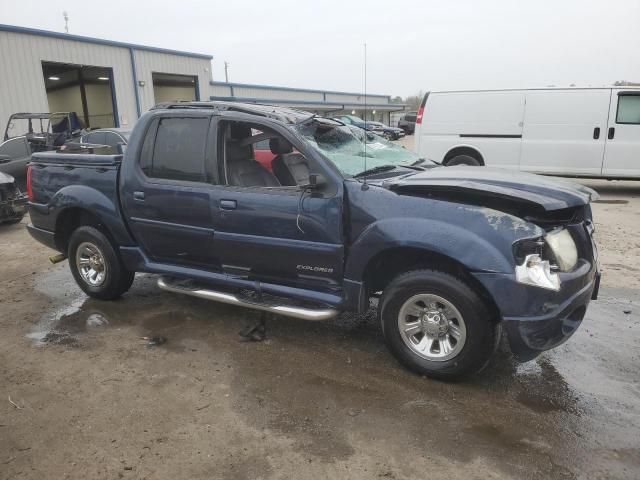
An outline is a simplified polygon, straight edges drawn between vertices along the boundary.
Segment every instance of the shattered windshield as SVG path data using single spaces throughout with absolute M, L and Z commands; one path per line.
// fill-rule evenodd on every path
M 390 142 L 379 136 L 356 127 L 343 125 L 337 122 L 321 118 L 316 118 L 295 127 L 296 131 L 301 135 L 315 148 L 336 165 L 339 170 L 346 176 L 356 176 L 370 170 L 385 166 L 411 166 L 419 161 L 419 157 L 414 153 Z

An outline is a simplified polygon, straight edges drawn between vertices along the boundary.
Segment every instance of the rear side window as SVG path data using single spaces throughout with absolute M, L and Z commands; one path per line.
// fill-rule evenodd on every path
M 205 164 L 205 153 L 209 124 L 209 118 L 178 118 L 173 117 L 160 119 L 156 132 L 151 128 L 143 146 L 141 168 L 147 177 L 181 181 L 206 182 L 207 178 Z M 150 137 L 155 132 L 155 142 L 152 156 L 145 152 L 145 147 L 149 147 Z
M 616 123 L 623 124 L 640 124 L 640 95 L 620 95 L 618 98 L 618 106 L 617 110 Z

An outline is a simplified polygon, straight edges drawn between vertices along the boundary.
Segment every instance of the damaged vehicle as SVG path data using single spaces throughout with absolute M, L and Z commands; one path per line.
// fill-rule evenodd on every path
M 14 178 L 10 175 L 0 172 L 0 224 L 8 224 L 19 223 L 26 213 L 27 195 L 22 193 L 16 183 Z
M 24 180 L 28 163 L 32 153 L 60 149 L 67 142 L 80 137 L 84 127 L 75 112 L 58 112 L 54 113 L 15 113 L 11 115 L 5 128 L 3 140 L 0 144 L 0 173 L 5 173 L 19 179 Z
M 124 155 L 35 154 L 29 168 L 30 232 L 34 238 L 61 253 L 54 260 L 68 259 L 72 275 L 86 295 L 105 300 L 117 298 L 131 288 L 135 272 L 159 273 L 158 285 L 163 290 L 312 321 L 328 320 L 343 311 L 366 312 L 376 297 L 379 321 L 388 349 L 411 371 L 447 380 L 481 370 L 490 359 L 504 330 L 515 357 L 524 362 L 566 341 L 580 325 L 590 301 L 598 296 L 599 274 L 590 203 L 597 195 L 593 190 L 574 184 L 516 172 L 468 167 L 442 167 L 381 139 L 365 142 L 342 123 L 300 111 L 272 106 L 223 102 L 192 102 L 158 105 L 138 120 Z M 255 160 L 255 146 L 267 140 L 273 156 L 268 167 Z

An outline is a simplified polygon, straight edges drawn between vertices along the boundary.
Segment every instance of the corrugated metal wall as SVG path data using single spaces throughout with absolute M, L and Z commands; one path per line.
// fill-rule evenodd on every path
M 42 61 L 68 63 L 112 68 L 119 119 L 122 126 L 131 126 L 137 119 L 136 104 L 130 53 L 129 48 L 117 46 L 96 44 L 29 34 L 0 31 L 0 128 L 4 129 L 9 116 L 16 112 L 49 112 L 42 70 Z M 140 95 L 141 109 L 143 113 L 155 104 L 153 96 L 152 72 L 158 72 L 198 76 L 199 82 L 200 98 L 207 101 L 210 94 L 211 62 L 207 59 L 161 53 L 135 49 L 135 56 L 138 80 L 145 80 L 145 87 L 137 87 Z
M 152 72 L 197 76 L 198 80 L 199 92 L 200 100 L 208 101 L 210 93 L 209 83 L 211 79 L 211 62 L 205 59 L 174 55 L 142 50 L 135 50 L 134 54 L 135 58 L 138 81 L 145 81 L 145 87 L 138 87 L 140 96 L 141 106 L 143 112 L 147 110 L 156 104 L 153 93 Z
M 41 62 L 46 61 L 106 67 L 113 68 L 114 86 L 121 123 L 132 123 L 137 119 L 130 58 L 128 49 L 45 37 L 8 32 L 0 32 L 0 55 L 2 66 L 0 73 L 0 124 L 3 128 L 10 114 L 17 112 L 48 112 L 48 106 Z

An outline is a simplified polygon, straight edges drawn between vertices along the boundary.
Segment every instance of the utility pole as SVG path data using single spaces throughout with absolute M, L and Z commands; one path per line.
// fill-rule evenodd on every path
M 226 60 L 224 63 L 225 75 L 225 82 L 228 83 L 229 81 L 228 74 L 228 70 L 229 64 Z
M 69 19 L 67 11 L 63 11 L 63 15 L 65 22 L 65 32 L 68 33 L 69 33 L 68 24 L 68 19 Z

